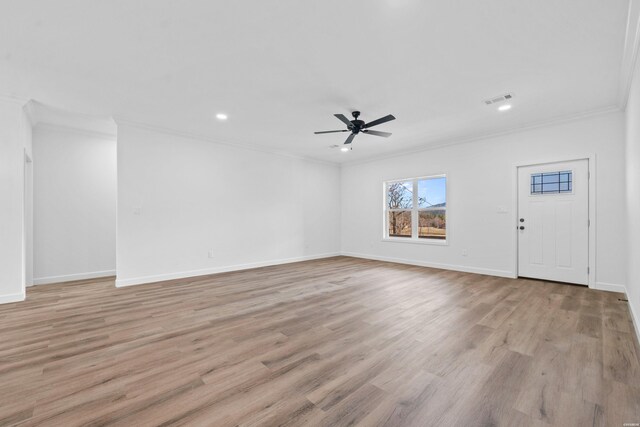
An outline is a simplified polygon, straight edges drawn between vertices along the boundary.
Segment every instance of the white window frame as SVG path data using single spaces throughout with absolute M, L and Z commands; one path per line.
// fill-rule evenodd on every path
M 449 199 L 449 186 L 448 179 L 446 174 L 431 175 L 412 178 L 408 178 L 389 180 L 383 182 L 383 236 L 382 240 L 386 242 L 437 245 L 445 246 L 449 244 L 450 238 L 450 233 L 448 217 Z M 424 208 L 418 208 L 418 182 L 422 180 L 434 179 L 437 178 L 445 178 L 445 195 L 446 207 Z M 423 238 L 418 237 L 419 212 L 424 211 L 438 211 L 444 210 L 447 217 L 447 222 L 446 235 L 445 239 Z M 389 185 L 400 182 L 410 182 L 412 183 L 412 189 L 413 201 L 411 209 L 389 209 L 387 201 Z M 393 237 L 389 236 L 388 222 L 389 218 L 389 212 L 393 211 L 411 211 L 411 219 L 412 233 L 411 237 Z

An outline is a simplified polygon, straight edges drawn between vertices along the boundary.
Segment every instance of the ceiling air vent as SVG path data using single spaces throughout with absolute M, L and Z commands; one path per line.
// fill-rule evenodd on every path
M 486 105 L 491 105 L 497 103 L 498 103 L 509 100 L 513 98 L 513 94 L 509 93 L 510 94 L 507 94 L 490 98 L 483 101 Z

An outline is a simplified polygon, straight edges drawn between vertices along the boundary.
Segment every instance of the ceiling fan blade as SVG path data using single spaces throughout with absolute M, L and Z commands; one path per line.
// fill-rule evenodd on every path
M 352 133 L 353 134 L 350 134 L 344 143 L 345 145 L 350 144 L 353 140 L 356 134 Z
M 386 116 L 373 121 L 368 123 L 364 125 L 364 128 L 368 128 L 371 127 L 390 121 L 395 120 L 394 116 L 390 114 Z
M 354 127 L 353 126 L 353 124 L 342 114 L 334 114 L 335 118 L 336 117 L 344 123 L 350 128 Z
M 362 132 L 364 132 L 367 134 L 384 137 L 386 138 L 392 135 L 391 133 L 387 132 L 378 131 L 372 130 L 366 130 Z
M 318 134 L 335 133 L 342 132 L 346 132 L 350 131 L 346 129 L 344 130 L 340 130 L 324 131 L 314 132 L 314 134 Z

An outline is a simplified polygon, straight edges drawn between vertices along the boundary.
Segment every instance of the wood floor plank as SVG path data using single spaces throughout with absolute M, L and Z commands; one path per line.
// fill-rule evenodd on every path
M 619 294 L 529 279 L 517 280 L 343 257 L 325 259 L 117 289 L 111 277 L 28 288 L 26 302 L 0 305 L 0 426 L 174 425 L 257 426 L 269 425 L 368 426 L 516 425 L 547 426 L 617 425 L 640 422 L 640 365 L 638 348 L 626 303 Z

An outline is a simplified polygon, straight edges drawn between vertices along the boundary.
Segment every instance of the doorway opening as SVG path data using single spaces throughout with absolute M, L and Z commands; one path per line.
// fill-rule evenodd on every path
M 115 276 L 116 262 L 117 148 L 116 140 L 117 129 L 113 119 L 70 112 L 31 101 L 29 109 L 32 126 L 32 159 L 30 177 L 31 194 L 25 194 L 25 206 L 31 203 L 31 209 L 25 209 L 25 223 L 31 224 L 32 230 L 26 230 L 25 236 L 33 243 L 27 243 L 27 264 L 26 286 L 48 284 Z

